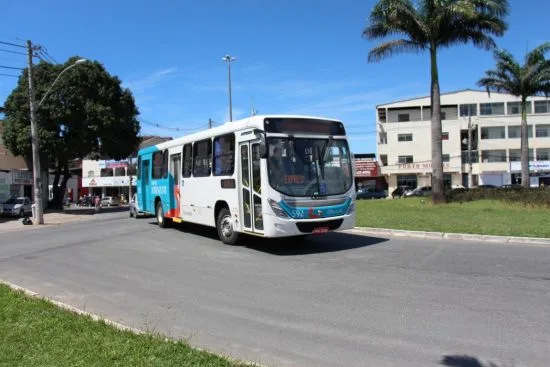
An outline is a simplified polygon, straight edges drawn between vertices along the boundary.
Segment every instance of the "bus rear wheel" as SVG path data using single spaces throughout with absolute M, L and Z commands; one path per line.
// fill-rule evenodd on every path
M 168 225 L 167 220 L 164 216 L 164 214 L 161 201 L 159 201 L 157 202 L 156 211 L 156 217 L 157 223 L 160 228 L 166 228 Z
M 233 245 L 237 244 L 239 238 L 239 233 L 235 231 L 234 226 L 234 222 L 231 216 L 231 214 L 228 208 L 222 208 L 218 214 L 216 225 L 217 230 L 219 238 L 224 244 L 229 245 Z

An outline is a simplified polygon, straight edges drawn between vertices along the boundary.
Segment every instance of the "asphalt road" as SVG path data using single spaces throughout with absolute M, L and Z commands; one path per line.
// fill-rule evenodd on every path
M 461 242 L 442 240 L 393 239 L 334 234 L 317 238 L 299 249 L 275 242 L 263 247 L 257 240 L 242 247 L 222 246 L 212 230 L 185 225 L 176 229 L 159 229 L 152 219 L 129 219 L 125 213 L 113 213 L 92 221 L 36 230 L 0 234 L 0 278 L 55 299 L 134 327 L 186 338 L 194 345 L 238 358 L 276 366 L 480 366 L 490 362 L 498 366 L 549 366 L 550 354 L 550 246 Z

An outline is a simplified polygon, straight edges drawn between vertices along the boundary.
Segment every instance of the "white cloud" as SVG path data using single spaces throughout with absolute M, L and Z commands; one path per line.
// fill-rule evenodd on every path
M 161 82 L 165 77 L 176 72 L 178 68 L 172 67 L 156 71 L 150 75 L 139 79 L 127 81 L 124 85 L 133 91 L 142 91 L 155 86 Z

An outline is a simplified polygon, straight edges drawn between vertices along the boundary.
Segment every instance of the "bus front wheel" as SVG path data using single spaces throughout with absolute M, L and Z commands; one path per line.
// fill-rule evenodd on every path
M 222 208 L 218 214 L 217 221 L 216 225 L 219 237 L 222 242 L 227 245 L 234 245 L 237 243 L 239 235 L 234 228 L 234 223 L 230 212 L 228 208 Z

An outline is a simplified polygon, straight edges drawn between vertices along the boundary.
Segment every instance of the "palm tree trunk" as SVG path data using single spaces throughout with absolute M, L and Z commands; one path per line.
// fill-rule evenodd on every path
M 522 98 L 522 102 L 521 106 L 522 110 L 521 135 L 521 183 L 522 187 L 527 188 L 530 186 L 529 167 L 529 159 L 528 136 L 527 116 L 526 105 L 526 98 Z
M 439 204 L 445 202 L 444 193 L 443 164 L 442 159 L 442 144 L 441 133 L 442 129 L 441 116 L 440 89 L 439 85 L 436 48 L 433 45 L 430 49 L 431 63 L 431 110 L 432 114 L 431 119 L 431 137 L 432 159 L 432 200 L 434 204 Z

